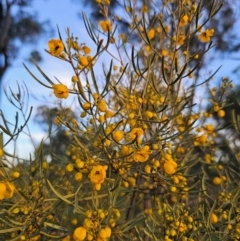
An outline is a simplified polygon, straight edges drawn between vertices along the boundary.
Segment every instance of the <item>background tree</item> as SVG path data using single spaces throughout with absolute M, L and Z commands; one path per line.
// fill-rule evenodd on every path
M 213 117 L 216 123 L 217 128 L 222 130 L 222 132 L 218 139 L 219 157 L 219 163 L 223 165 L 228 164 L 228 168 L 236 171 L 234 172 L 239 173 L 240 169 L 239 161 L 240 151 L 240 147 L 239 143 L 240 137 L 240 130 L 239 126 L 240 126 L 239 120 L 240 116 L 240 108 L 239 110 L 240 102 L 239 96 L 240 92 L 240 87 L 239 84 L 236 88 L 229 93 L 227 100 L 222 106 L 218 106 L 216 103 L 221 101 L 220 98 L 222 98 L 222 94 L 224 90 L 224 86 L 220 87 L 215 87 L 210 91 L 211 95 L 208 97 L 212 100 L 212 105 L 208 106 L 207 110 L 209 113 L 213 113 Z M 224 82 L 229 81 L 227 77 L 222 80 L 224 84 Z M 219 120 L 219 114 L 224 113 L 222 118 Z M 215 97 L 218 96 L 218 98 Z
M 40 22 L 37 17 L 36 12 L 29 12 L 29 9 L 34 1 L 32 0 L 0 0 L 0 84 L 2 83 L 3 77 L 9 67 L 11 66 L 18 55 L 23 45 L 23 44 L 27 44 L 34 43 L 39 36 L 45 34 L 50 30 L 48 21 Z M 40 60 L 40 56 L 35 49 L 32 53 L 36 60 Z
M 45 106 L 39 106 L 37 110 L 37 113 L 34 119 L 34 120 L 42 129 L 45 133 L 49 133 L 49 137 L 48 135 L 49 141 L 47 145 L 45 142 L 44 147 L 45 153 L 43 154 L 49 155 L 52 153 L 59 153 L 57 154 L 62 155 L 66 154 L 67 147 L 68 147 L 71 140 L 71 139 L 68 135 L 67 129 L 62 126 L 59 121 L 57 117 L 58 116 L 64 117 L 64 121 L 71 123 L 72 123 L 76 120 L 76 116 L 75 116 L 73 111 L 69 108 L 64 108 L 60 106 L 57 108 L 48 108 L 50 107 L 43 105 Z

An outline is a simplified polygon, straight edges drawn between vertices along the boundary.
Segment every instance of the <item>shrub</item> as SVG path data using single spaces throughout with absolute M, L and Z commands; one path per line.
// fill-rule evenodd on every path
M 95 26 L 83 13 L 83 18 L 87 32 L 95 46 L 80 44 L 68 28 L 65 42 L 59 31 L 59 39 L 52 39 L 48 42 L 49 54 L 72 67 L 72 86 L 53 82 L 35 62 L 35 66 L 45 79 L 47 84 L 38 79 L 25 64 L 26 69 L 37 82 L 52 90 L 57 99 L 62 99 L 52 112 L 48 122 L 50 145 L 42 142 L 31 159 L 13 165 L 12 159 L 20 160 L 15 156 L 3 151 L 3 144 L 0 149 L 1 165 L 0 200 L 1 198 L 0 229 L 1 240 L 100 240 L 180 240 L 184 241 L 203 240 L 236 240 L 240 239 L 239 224 L 239 174 L 233 166 L 239 162 L 236 147 L 221 136 L 223 132 L 227 135 L 228 131 L 223 119 L 225 115 L 224 107 L 228 104 L 228 96 L 234 85 L 225 77 L 219 87 L 211 89 L 209 84 L 216 71 L 201 82 L 199 77 L 193 75 L 200 69 L 200 60 L 213 47 L 214 29 L 207 25 L 209 21 L 220 10 L 221 4 L 212 1 L 209 12 L 205 11 L 205 1 L 163 1 L 159 7 L 152 5 L 147 6 L 129 1 L 126 7 L 126 13 L 131 22 L 129 34 L 118 32 L 117 17 L 110 17 L 108 13 L 108 1 L 96 1 L 104 18 Z M 12 140 L 21 132 L 25 125 L 11 131 L 4 118 L 4 126 L 0 127 Z M 207 93 L 202 97 L 209 101 L 209 109 L 202 106 L 201 101 L 195 98 L 196 93 L 203 90 Z M 234 160 L 223 158 L 222 147 L 223 143 L 233 154 Z M 16 95 L 11 91 L 14 99 L 9 98 L 12 103 L 22 103 L 21 87 Z M 65 107 L 70 96 L 75 96 L 76 106 Z M 237 116 L 233 114 L 233 123 L 238 131 Z M 205 48 L 197 48 L 200 42 L 204 44 Z M 104 61 L 101 74 L 100 62 Z

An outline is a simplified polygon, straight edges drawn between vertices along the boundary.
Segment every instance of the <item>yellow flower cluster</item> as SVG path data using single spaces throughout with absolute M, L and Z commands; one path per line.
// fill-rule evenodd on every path
M 182 27 L 188 24 L 189 19 L 188 14 L 187 16 L 186 14 L 182 16 L 179 23 L 179 26 Z
M 73 235 L 74 241 L 81 241 L 85 240 L 85 239 L 87 235 L 87 230 L 83 227 L 79 226 L 81 227 L 76 228 L 74 231 Z
M 99 22 L 101 29 L 102 27 L 103 32 L 107 32 L 112 30 L 112 25 L 110 21 L 111 20 L 102 20 Z
M 51 39 L 48 43 L 49 53 L 54 56 L 58 57 L 63 52 L 64 48 L 63 42 L 59 39 Z
M 74 241 L 80 241 L 87 240 L 92 241 L 90 240 L 106 241 L 110 238 L 112 233 L 112 229 L 109 227 L 113 227 L 115 226 L 115 222 L 113 218 L 114 217 L 118 218 L 120 217 L 120 213 L 117 209 L 113 209 L 112 215 L 110 217 L 109 222 L 110 226 L 104 226 L 103 227 L 102 222 L 106 220 L 108 217 L 109 212 L 102 209 L 97 209 L 96 211 L 88 210 L 85 213 L 85 217 L 83 221 L 83 225 L 76 228 L 75 229 L 73 233 L 73 237 Z
M 194 144 L 196 146 L 203 146 L 207 144 L 208 143 L 212 143 L 211 139 L 209 138 L 217 136 L 216 135 L 216 134 L 214 130 L 214 125 L 212 124 L 208 124 L 204 126 L 198 131 L 201 131 L 201 134 L 200 134 L 195 137 Z
M 199 40 L 200 40 L 205 43 L 210 41 L 212 36 L 213 36 L 214 32 L 214 29 L 208 29 L 204 31 L 198 36 Z
M 210 222 L 214 224 L 218 222 L 218 216 L 214 213 L 212 213 L 210 217 Z
M 99 230 L 98 235 L 99 239 L 97 240 L 101 241 L 104 241 L 109 240 L 107 239 L 111 237 L 111 228 L 107 227 L 106 227 L 104 228 L 103 228 Z
M 152 40 L 155 36 L 155 30 L 154 29 L 150 29 L 147 34 L 149 40 Z
M 77 41 L 72 38 L 68 38 L 66 42 L 67 44 L 67 49 L 66 51 L 63 42 L 59 39 L 51 39 L 48 43 L 48 52 L 52 55 L 58 57 L 60 57 L 65 60 L 68 55 L 69 59 L 73 59 L 73 56 L 70 50 L 73 49 L 77 52 L 74 54 L 74 58 L 78 61 L 78 65 L 77 66 L 80 70 L 84 68 L 90 66 L 88 65 L 94 63 L 94 61 L 90 55 L 91 50 L 88 46 L 84 45 L 79 45 Z M 62 84 L 55 84 L 53 85 L 54 95 L 58 98 L 67 98 L 69 94 L 69 92 L 66 86 Z M 78 82 L 79 77 L 79 73 L 75 73 L 78 74 L 72 77 L 72 82 L 74 83 Z
M 172 157 L 173 156 L 169 153 L 165 153 L 162 158 L 162 159 L 164 162 L 164 163 L 163 167 L 165 172 L 170 175 L 174 174 L 176 172 L 177 164 Z
M 66 99 L 69 95 L 69 91 L 67 87 L 65 85 L 61 84 L 57 84 L 52 86 L 54 91 L 54 95 L 58 98 L 62 98 Z
M 132 141 L 136 140 L 136 141 L 140 142 L 141 139 L 143 134 L 144 134 L 144 132 L 142 128 L 137 127 L 135 128 L 134 128 L 130 131 L 129 136 Z
M 3 200 L 5 198 L 11 198 L 13 196 L 15 188 L 14 184 L 10 182 L 6 181 L 2 182 L 0 182 L 0 200 Z
M 90 171 L 89 176 L 90 180 L 94 186 L 94 187 L 98 192 L 101 188 L 101 186 L 104 181 L 105 181 L 106 175 L 106 171 L 108 168 L 107 166 L 97 165 L 98 166 L 93 166 L 91 172 Z
M 115 130 L 112 134 L 113 139 L 117 142 L 119 142 L 123 139 L 124 135 L 124 131 L 118 130 L 116 132 Z
M 144 146 L 144 147 L 140 149 L 135 152 L 134 151 L 133 158 L 135 162 L 144 162 L 148 160 L 149 156 L 151 153 L 150 147 L 147 145 Z

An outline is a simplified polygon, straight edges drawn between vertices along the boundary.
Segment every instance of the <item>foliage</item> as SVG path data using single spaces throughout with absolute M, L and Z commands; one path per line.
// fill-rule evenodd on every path
M 219 51 L 223 54 L 227 54 L 238 51 L 240 46 L 238 39 L 238 34 L 235 30 L 234 26 L 237 24 L 238 14 L 239 2 L 235 0 L 230 0 L 226 1 L 222 1 L 224 4 L 224 8 L 220 11 L 218 15 L 213 18 L 209 20 L 208 25 L 215 29 L 214 40 L 218 43 L 215 49 Z M 116 24 L 120 27 L 122 32 L 128 33 L 131 22 L 129 18 L 127 18 L 124 9 L 128 5 L 126 1 L 122 1 L 117 0 L 113 1 L 110 1 L 109 7 L 109 11 Z M 89 7 L 90 13 L 92 18 L 97 21 L 101 20 L 103 17 L 100 11 L 95 11 L 94 7 L 97 1 L 93 0 L 85 0 L 80 3 L 81 5 Z M 139 0 L 135 2 L 135 10 L 137 7 L 140 12 L 142 7 L 143 6 L 150 9 L 157 3 L 154 1 Z M 194 1 L 197 3 L 201 4 L 207 14 L 211 11 L 211 7 L 215 0 L 206 0 L 202 1 Z M 158 8 L 164 3 L 163 1 L 158 1 Z M 171 6 L 168 7 L 172 8 L 177 3 L 173 1 Z M 79 4 L 76 0 L 75 2 Z M 122 16 L 119 18 L 118 16 Z M 191 3 L 191 1 L 188 2 Z M 201 46 L 204 47 L 204 45 Z M 214 56 L 211 57 L 214 58 Z
M 184 241 L 203 240 L 238 240 L 240 236 L 239 186 L 238 182 L 239 174 L 235 167 L 239 168 L 239 151 L 236 143 L 228 139 L 227 125 L 220 123 L 226 114 L 225 110 L 229 102 L 228 97 L 234 87 L 230 80 L 224 77 L 219 87 L 210 88 L 210 82 L 218 70 L 214 70 L 204 80 L 195 76 L 200 60 L 213 46 L 212 38 L 216 30 L 208 24 L 220 10 L 222 6 L 218 1 L 212 1 L 211 5 L 205 5 L 207 1 L 162 1 L 161 7 L 144 5 L 140 7 L 132 1 L 126 2 L 125 10 L 130 22 L 130 32 L 135 38 L 118 31 L 118 27 L 110 17 L 108 7 L 110 2 L 106 0 L 98 0 L 95 7 L 100 9 L 103 19 L 95 26 L 84 13 L 83 18 L 87 33 L 95 45 L 95 50 L 88 45 L 79 43 L 77 37 L 67 29 L 67 37 L 65 42 L 59 30 L 59 39 L 53 39 L 48 42 L 48 53 L 66 64 L 71 64 L 73 73 L 71 87 L 62 84 L 60 80 L 52 81 L 34 61 L 35 65 L 47 83 L 37 78 L 28 67 L 24 65 L 31 76 L 46 88 L 51 89 L 60 102 L 58 106 L 49 112 L 47 126 L 49 145 L 42 141 L 31 158 L 22 162 L 15 153 L 11 154 L 1 149 L 0 155 L 2 159 L 0 192 L 1 206 L 0 214 L 1 240 L 96 240 L 100 241 L 115 240 L 161 240 L 167 241 L 180 240 Z M 12 141 L 25 126 L 19 126 L 17 118 L 13 132 L 2 114 L 4 124 L 1 128 Z M 9 101 L 21 110 L 24 99 L 23 90 L 19 86 L 17 95 L 10 89 Z M 239 114 L 232 112 L 232 124 L 239 133 Z M 201 98 L 211 106 L 206 110 L 205 104 L 195 97 L 202 90 L 206 93 Z M 70 95 L 75 97 L 76 105 L 65 107 Z M 190 48 L 192 39 L 201 44 L 196 44 L 194 51 Z M 41 108 L 42 118 L 48 110 Z M 101 74 L 99 63 L 104 60 Z M 227 155 L 226 150 L 231 153 L 231 158 Z M 225 137 L 225 142 L 218 142 Z M 104 81 L 100 84 L 101 75 Z

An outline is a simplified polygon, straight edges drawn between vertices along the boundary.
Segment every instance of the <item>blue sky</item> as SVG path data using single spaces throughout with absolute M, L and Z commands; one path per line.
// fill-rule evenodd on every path
M 81 5 L 69 0 L 56 2 L 56 0 L 44 0 L 40 1 L 34 1 L 34 4 L 30 10 L 36 11 L 41 21 L 49 19 L 56 31 L 56 25 L 58 25 L 63 37 L 66 38 L 65 30 L 68 26 L 73 34 L 79 37 L 79 42 L 84 43 L 90 43 L 82 21 L 79 17 L 82 11 L 87 11 Z M 30 93 L 32 93 L 37 97 L 38 101 L 33 98 L 30 98 L 30 105 L 33 105 L 35 109 L 42 104 L 46 104 L 44 100 L 45 96 L 52 104 L 56 103 L 56 99 L 52 95 L 52 91 L 43 87 L 39 84 L 29 75 L 21 62 L 25 62 L 32 72 L 42 79 L 34 65 L 30 64 L 26 59 L 28 57 L 26 53 L 30 52 L 33 46 L 29 47 L 23 47 L 20 54 L 12 66 L 5 75 L 3 84 L 6 86 L 10 86 L 13 90 L 16 89 L 16 81 L 21 85 L 25 82 Z M 43 60 L 40 64 L 41 67 L 53 81 L 55 76 L 65 84 L 71 87 L 71 82 L 72 72 L 69 66 L 63 62 L 48 55 L 43 49 L 47 49 L 47 41 L 50 39 L 42 37 L 36 42 L 34 47 L 42 53 Z M 206 68 L 206 73 L 217 68 L 221 65 L 223 66 L 216 76 L 216 80 L 222 77 L 228 76 L 237 64 L 237 61 L 229 61 L 231 60 L 224 61 L 221 59 L 213 62 Z M 16 110 L 7 100 L 5 96 L 2 96 L 3 110 L 8 120 L 14 120 Z M 35 125 L 31 120 L 29 127 L 35 141 L 38 142 L 43 138 L 44 134 L 39 126 Z M 27 136 L 22 134 L 18 143 L 20 152 L 23 150 L 31 150 L 32 146 Z M 51 38 L 58 38 L 57 30 Z M 207 54 L 210 55 L 215 55 L 214 49 Z M 8 146 L 7 151 L 12 147 Z M 33 119 L 34 114 L 33 114 L 31 119 Z
M 44 37 L 36 42 L 34 46 L 30 46 L 22 47 L 20 54 L 4 77 L 3 84 L 6 88 L 10 87 L 16 91 L 18 82 L 21 87 L 24 81 L 30 93 L 29 108 L 31 104 L 35 107 L 47 103 L 43 101 L 45 97 L 52 103 L 55 103 L 56 99 L 54 97 L 50 98 L 52 91 L 43 87 L 34 80 L 27 72 L 21 63 L 24 62 L 32 72 L 42 80 L 43 79 L 35 67 L 26 60 L 31 50 L 36 47 L 36 49 L 42 54 L 43 60 L 39 65 L 53 81 L 55 76 L 61 80 L 66 85 L 70 86 L 72 73 L 71 69 L 63 62 L 50 56 L 43 50 L 48 48 L 47 47 L 48 38 Z M 78 37 L 80 42 L 90 41 L 84 37 L 86 37 L 83 23 L 79 17 L 81 13 L 81 5 L 68 0 L 69 1 L 62 1 L 56 5 L 56 0 L 45 0 L 43 1 L 35 1 L 30 10 L 37 12 L 39 20 L 43 21 L 49 19 L 52 25 L 56 31 L 51 38 L 58 38 L 56 25 L 58 25 L 63 37 L 66 37 L 65 30 L 68 27 Z M 14 121 L 17 110 L 9 103 L 4 93 L 1 98 L 3 112 L 9 121 L 13 120 Z M 27 135 L 21 134 L 18 143 L 19 145 L 18 150 L 22 152 L 21 150 L 29 150 L 33 148 Z M 34 138 L 37 142 L 41 140 L 44 134 L 43 134 L 41 129 L 31 121 L 29 127 Z M 32 92 L 39 100 L 39 102 L 30 96 Z M 12 145 L 8 145 L 6 150 L 12 149 Z M 19 117 L 21 117 L 21 113 L 19 111 Z M 7 137 L 4 137 L 6 142 Z M 22 118 L 19 119 L 23 122 Z M 32 120 L 34 115 L 32 115 Z
M 42 54 L 43 61 L 38 64 L 41 68 L 53 82 L 57 83 L 57 81 L 53 78 L 56 77 L 64 84 L 70 88 L 72 85 L 71 78 L 73 75 L 73 71 L 68 64 L 58 59 L 51 56 L 43 50 L 48 48 L 47 41 L 53 38 L 58 38 L 57 27 L 58 24 L 63 40 L 66 40 L 66 28 L 70 28 L 71 33 L 73 33 L 75 37 L 78 37 L 79 43 L 85 43 L 94 50 L 96 46 L 92 45 L 92 41 L 88 36 L 81 17 L 82 11 L 86 12 L 88 9 L 83 9 L 82 5 L 70 0 L 62 1 L 56 5 L 56 0 L 47 0 L 39 1 L 35 0 L 33 5 L 30 11 L 36 11 L 40 21 L 43 21 L 49 19 L 52 25 L 55 29 L 53 36 L 40 38 L 35 44 L 34 46 L 27 46 L 22 48 L 20 54 L 4 77 L 3 84 L 7 91 L 10 95 L 9 86 L 13 91 L 17 91 L 17 83 L 25 89 L 25 85 L 27 86 L 30 96 L 27 114 L 29 113 L 30 106 L 33 106 L 33 113 L 28 123 L 31 134 L 35 143 L 39 143 L 46 135 L 38 125 L 33 120 L 38 106 L 43 105 L 50 105 L 54 108 L 59 101 L 53 94 L 52 89 L 47 89 L 32 78 L 23 65 L 23 61 L 35 76 L 36 75 L 42 82 L 49 85 L 47 81 L 43 78 L 34 65 L 27 61 L 28 55 L 34 47 Z M 19 126 L 24 123 L 21 112 L 11 105 L 4 94 L 1 98 L 2 103 L 1 107 L 6 119 L 14 123 L 17 110 L 19 114 Z M 21 132 L 17 141 L 17 149 L 20 157 L 29 157 L 29 152 L 33 150 L 33 145 L 29 136 Z M 63 100 L 63 106 L 72 104 L 74 100 L 69 97 L 67 101 Z M 7 145 L 5 149 L 6 151 L 11 153 L 13 148 L 13 143 Z M 4 137 L 5 143 L 8 139 L 8 137 Z M 27 132 L 27 128 L 23 129 Z

